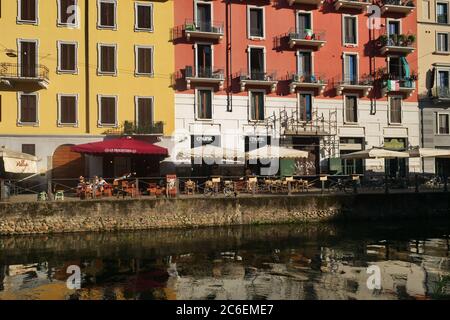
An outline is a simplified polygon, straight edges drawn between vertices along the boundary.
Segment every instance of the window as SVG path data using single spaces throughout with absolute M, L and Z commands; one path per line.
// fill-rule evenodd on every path
M 312 119 L 312 96 L 311 94 L 307 94 L 301 93 L 299 96 L 300 121 L 311 121 Z
M 153 31 L 153 8 L 152 4 L 150 4 L 136 3 L 135 8 L 135 30 L 140 31 Z
M 407 80 L 406 79 L 406 74 L 410 72 L 410 68 L 408 63 L 405 57 L 389 57 L 389 61 L 388 65 L 389 75 L 391 80 L 398 80 L 401 82 L 399 83 L 401 87 L 411 87 L 412 83 L 411 81 Z
M 437 133 L 440 134 L 450 134 L 449 127 L 449 114 L 439 114 L 438 112 L 437 117 Z
M 114 0 L 99 0 L 98 5 L 98 28 L 112 29 L 116 29 L 116 22 L 117 2 Z
M 356 123 L 358 122 L 357 109 L 357 105 L 358 101 L 357 96 L 352 96 L 348 95 L 344 97 L 345 101 L 345 122 L 350 123 Z
M 436 47 L 436 51 L 439 52 L 449 52 L 449 40 L 448 33 L 437 33 Z
M 59 0 L 58 3 L 58 25 L 61 26 L 76 26 L 78 23 L 77 0 Z
M 153 47 L 150 47 L 136 46 L 136 71 L 135 71 L 137 75 L 145 75 L 149 76 L 153 75 Z
M 98 68 L 98 72 L 101 74 L 117 75 L 117 66 L 116 45 L 109 45 L 99 44 L 99 53 L 98 60 L 99 58 Z
M 18 123 L 22 125 L 25 124 L 38 124 L 38 94 L 31 94 L 19 93 L 19 118 Z
M 38 21 L 38 0 L 19 0 L 18 3 L 18 21 L 22 23 L 29 23 L 36 24 Z
M 449 71 L 447 70 L 438 70 L 437 75 L 437 84 L 438 96 L 441 97 L 450 97 L 449 82 Z
M 397 35 L 401 34 L 401 30 L 400 21 L 394 20 L 390 20 L 388 23 L 388 36 Z
M 344 16 L 343 19 L 343 32 L 344 40 L 343 38 L 344 45 L 350 44 L 351 45 L 357 45 L 357 18 L 354 16 Z
M 249 7 L 248 12 L 248 29 L 249 27 L 248 33 L 250 38 L 264 38 L 264 10 L 263 8 L 253 7 Z
M 58 125 L 71 125 L 73 126 L 78 124 L 77 115 L 77 107 L 78 99 L 77 95 L 58 95 Z
M 136 100 L 136 120 L 138 128 L 143 129 L 150 129 L 153 125 L 154 121 L 153 116 L 154 112 L 153 105 L 153 97 L 137 97 Z
M 198 90 L 197 91 L 197 118 L 199 119 L 203 119 L 208 120 L 212 119 L 212 90 L 206 89 L 200 89 Z
M 391 124 L 400 124 L 402 121 L 402 98 L 397 96 L 391 96 L 389 100 L 390 104 L 390 108 L 389 119 Z
M 264 92 L 260 92 L 250 91 L 250 120 L 255 121 L 262 121 L 265 119 L 264 96 Z
M 213 32 L 212 21 L 212 5 L 209 3 L 194 2 L 196 3 L 195 19 L 195 23 L 198 30 L 204 32 Z
M 448 22 L 448 3 L 437 3 L 436 8 L 436 17 L 437 23 L 447 24 Z
M 358 70 L 357 55 L 351 54 L 344 54 L 343 60 L 344 66 L 343 65 L 344 70 L 343 81 L 347 84 L 357 84 L 358 82 Z
M 67 73 L 77 73 L 78 69 L 77 68 L 77 44 L 75 43 L 62 42 L 58 42 L 58 51 L 59 55 L 58 60 L 58 72 Z
M 429 20 L 431 18 L 430 13 L 430 2 L 429 0 L 425 0 L 423 1 L 422 2 L 422 9 L 423 19 Z
M 300 37 L 303 38 L 306 36 L 306 30 L 308 30 L 312 29 L 311 17 L 311 13 L 305 12 L 299 12 L 297 18 L 297 33 L 298 31 Z
M 300 77 L 302 77 L 301 81 L 306 82 L 310 82 L 312 73 L 312 59 L 311 52 L 307 51 L 299 51 L 298 54 L 298 70 L 297 72 Z
M 212 63 L 213 58 L 212 57 L 212 46 L 207 44 L 198 44 L 196 47 L 196 67 L 197 69 L 196 76 L 202 78 L 212 78 L 213 76 Z
M 250 76 L 252 80 L 259 80 L 264 81 L 265 79 L 265 57 L 264 48 L 256 48 L 252 47 L 250 48 L 249 49 L 249 66 Z
M 22 144 L 22 153 L 23 153 L 35 156 L 36 155 L 36 151 L 35 144 Z
M 99 96 L 99 126 L 116 126 L 117 124 L 117 97 L 113 96 Z

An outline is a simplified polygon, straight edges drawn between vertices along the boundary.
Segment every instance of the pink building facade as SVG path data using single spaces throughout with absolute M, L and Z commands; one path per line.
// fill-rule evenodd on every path
M 179 136 L 185 136 L 192 146 L 211 143 L 220 146 L 248 151 L 266 144 L 278 144 L 309 151 L 311 156 L 305 161 L 285 161 L 280 163 L 279 174 L 311 175 L 323 173 L 342 174 L 389 171 L 392 176 L 420 170 L 420 162 L 413 160 L 399 162 L 374 160 L 360 161 L 346 161 L 339 159 L 342 154 L 379 146 L 400 150 L 419 145 L 419 114 L 416 89 L 417 53 L 415 39 L 417 33 L 414 3 L 394 0 L 373 3 L 359 0 L 255 0 L 251 1 L 229 0 L 184 0 L 175 2 L 175 26 L 173 30 L 173 43 L 175 47 L 175 127 Z

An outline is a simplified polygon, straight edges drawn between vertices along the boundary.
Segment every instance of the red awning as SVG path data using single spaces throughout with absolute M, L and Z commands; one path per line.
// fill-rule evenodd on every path
M 94 154 L 98 155 L 105 154 L 136 155 L 154 155 L 167 156 L 169 151 L 165 148 L 140 140 L 135 139 L 131 137 L 123 137 L 121 138 L 108 140 L 92 143 L 83 144 L 71 147 L 73 148 L 70 149 L 74 152 L 86 154 Z

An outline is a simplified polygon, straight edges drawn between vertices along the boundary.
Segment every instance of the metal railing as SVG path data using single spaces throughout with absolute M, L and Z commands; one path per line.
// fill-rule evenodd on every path
M 400 76 L 392 74 L 387 74 L 383 79 L 383 87 L 387 87 L 388 83 L 387 81 L 392 80 L 398 81 L 399 85 L 400 88 L 404 88 L 415 89 L 416 85 L 416 78 L 412 76 L 408 77 Z
M 288 75 L 287 80 L 291 80 L 293 82 L 302 83 L 321 84 L 325 84 L 325 78 L 324 74 L 312 73 L 291 73 L 289 74 Z
M 289 40 L 306 40 L 315 41 L 313 40 L 322 41 L 326 41 L 326 32 L 323 30 L 310 29 L 300 30 L 290 29 L 287 35 L 289 38 Z
M 206 78 L 211 79 L 224 80 L 224 69 L 222 68 L 203 67 L 199 67 L 195 68 L 195 66 L 186 66 L 185 69 L 185 77 L 188 78 Z
M 105 131 L 105 135 L 123 135 L 144 134 L 164 134 L 164 124 L 162 121 L 145 123 L 144 122 L 125 121 L 116 128 L 112 128 Z
M 49 80 L 49 70 L 46 66 L 42 65 L 36 65 L 35 67 L 31 67 L 15 63 L 6 63 L 2 62 L 4 63 L 0 63 L 0 77 L 10 78 L 25 79 L 37 79 Z
M 274 71 L 269 71 L 253 70 L 249 72 L 243 71 L 240 72 L 240 80 L 244 80 L 263 81 L 276 81 L 276 72 Z
M 213 23 L 209 21 L 203 21 L 191 19 L 187 19 L 185 22 L 184 27 L 185 32 L 199 32 L 208 33 L 223 34 L 224 32 L 224 24 L 221 22 L 215 22 Z
M 445 99 L 450 99 L 450 87 L 442 86 L 435 86 L 432 91 L 433 97 Z
M 31 181 L 23 182 L 15 180 L 2 180 L 0 185 L 2 202 L 17 196 L 16 201 L 27 201 L 58 200 L 57 194 L 62 195 L 59 200 L 75 200 L 96 199 L 115 197 L 120 198 L 129 197 L 138 198 L 142 197 L 193 196 L 220 196 L 229 197 L 265 195 L 270 194 L 288 195 L 306 192 L 313 194 L 324 193 L 335 194 L 354 193 L 425 192 L 448 192 L 448 185 L 450 181 L 448 177 L 428 174 L 411 174 L 405 177 L 390 177 L 381 174 L 368 176 L 362 174 L 342 175 L 315 175 L 286 177 L 282 176 L 259 176 L 255 175 L 245 176 L 203 176 L 177 177 L 174 184 L 170 185 L 165 177 L 140 177 L 132 176 L 125 178 L 105 178 L 106 184 L 97 183 L 94 178 L 88 179 L 82 183 L 77 179 L 52 179 L 47 182 Z M 168 188 L 175 188 L 176 192 L 172 194 L 168 193 Z
M 413 48 L 415 45 L 416 40 L 416 36 L 412 34 L 389 34 L 385 29 L 385 31 L 379 38 L 379 42 L 381 47 L 389 46 Z
M 374 81 L 373 77 L 369 75 L 365 75 L 358 77 L 355 75 L 345 75 L 344 73 L 342 81 L 337 82 L 341 85 L 353 85 L 372 86 L 374 82 Z
M 410 0 L 383 0 L 382 3 L 382 5 L 389 5 L 402 6 L 411 7 L 415 7 L 414 2 Z

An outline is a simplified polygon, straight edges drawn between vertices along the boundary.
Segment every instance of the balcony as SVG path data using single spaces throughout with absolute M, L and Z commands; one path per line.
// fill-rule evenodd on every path
M 382 14 L 389 13 L 400 14 L 406 16 L 410 14 L 415 8 L 414 2 L 410 0 L 384 0 L 381 5 L 381 12 Z
M 224 33 L 224 27 L 223 23 L 219 23 L 203 22 L 192 20 L 187 20 L 184 25 L 183 29 L 187 39 L 195 38 L 217 40 L 222 40 Z
M 289 47 L 292 48 L 296 46 L 302 46 L 317 49 L 323 46 L 326 43 L 325 32 L 326 31 L 310 30 L 309 29 L 297 32 L 293 29 L 289 31 L 288 36 Z
M 139 123 L 131 121 L 125 121 L 117 127 L 106 130 L 103 134 L 110 135 L 162 135 L 164 132 L 164 123 L 161 121 L 149 123 Z
M 323 94 L 326 84 L 323 75 L 311 74 L 301 74 L 293 73 L 288 76 L 288 78 L 291 82 L 290 83 L 290 92 L 294 94 L 297 88 L 304 89 L 309 90 L 307 89 L 317 90 L 319 94 Z
M 318 7 L 324 3 L 324 0 L 288 0 L 289 5 L 299 4 L 312 5 L 316 5 L 314 6 Z
M 416 36 L 411 34 L 408 35 L 404 34 L 390 34 L 392 35 L 383 34 L 378 38 L 380 49 L 381 54 L 398 54 L 407 55 L 415 51 L 415 47 L 414 45 L 416 40 Z
M 276 78 L 276 72 L 272 71 L 271 72 L 257 71 L 253 71 L 249 73 L 241 71 L 239 75 L 240 87 L 241 92 L 245 91 L 246 86 L 250 86 L 259 87 L 269 88 L 272 93 L 276 91 L 276 89 L 278 82 Z
M 432 90 L 432 98 L 438 102 L 440 101 L 448 103 L 450 100 L 450 87 L 441 86 L 437 85 Z
M 416 76 L 406 77 L 401 77 L 390 74 L 383 80 L 382 91 L 383 96 L 387 96 L 389 92 L 390 93 L 395 93 L 402 94 L 408 97 L 410 97 L 416 89 L 416 82 L 417 78 Z
M 30 67 L 14 63 L 0 63 L 0 82 L 11 86 L 15 83 L 23 82 L 26 83 L 35 83 L 42 88 L 47 89 L 49 84 L 49 70 L 46 66 L 42 65 L 37 65 L 34 67 Z
M 219 69 L 208 67 L 200 67 L 196 69 L 194 66 L 186 66 L 184 73 L 185 78 L 187 85 L 188 91 L 191 87 L 191 83 L 204 83 L 218 85 L 220 90 L 223 90 L 224 82 L 224 69 Z
M 369 0 L 335 0 L 334 5 L 336 10 L 347 9 L 349 9 L 361 11 L 366 11 L 369 5 L 370 7 L 371 3 Z
M 360 91 L 365 98 L 373 88 L 373 77 L 365 75 L 359 78 L 355 76 L 352 77 L 344 75 L 344 80 L 340 81 L 336 84 L 336 95 L 342 95 L 344 91 Z

